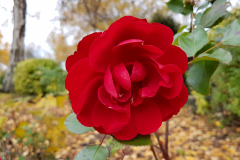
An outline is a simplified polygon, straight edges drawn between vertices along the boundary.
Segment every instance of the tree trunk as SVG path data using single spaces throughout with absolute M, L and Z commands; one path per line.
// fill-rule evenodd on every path
M 13 79 L 14 71 L 15 66 L 16 68 L 17 63 L 23 60 L 24 58 L 24 40 L 25 32 L 26 12 L 26 0 L 14 0 L 13 15 L 14 25 L 13 34 L 13 38 L 11 47 L 11 51 L 9 63 L 8 68 L 5 75 L 3 82 L 3 91 L 6 92 L 12 92 L 14 89 Z

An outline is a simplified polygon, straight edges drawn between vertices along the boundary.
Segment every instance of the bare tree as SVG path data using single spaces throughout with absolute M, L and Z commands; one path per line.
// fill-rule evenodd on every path
M 15 66 L 16 68 L 17 63 L 23 60 L 24 60 L 24 39 L 25 33 L 26 13 L 26 0 L 14 0 L 13 15 L 14 24 L 13 35 L 13 39 L 11 47 L 11 51 L 9 63 L 8 68 L 5 75 L 3 82 L 3 91 L 6 92 L 12 92 L 14 89 L 13 79 L 14 71 Z

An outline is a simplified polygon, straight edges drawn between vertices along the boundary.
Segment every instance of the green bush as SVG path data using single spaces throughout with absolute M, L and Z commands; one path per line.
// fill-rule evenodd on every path
M 223 113 L 226 115 L 231 115 L 231 117 L 237 116 L 240 117 L 240 47 L 228 47 L 223 49 L 229 50 L 232 54 L 233 58 L 232 63 L 231 61 L 229 65 L 224 64 L 220 64 L 220 65 L 214 74 L 212 78 L 212 82 L 215 87 L 212 87 L 212 96 L 211 105 L 214 110 L 214 111 Z
M 13 81 L 14 81 L 14 88 L 16 93 L 23 94 L 41 94 L 52 93 L 57 94 L 65 90 L 64 85 L 64 81 L 66 76 L 66 72 L 61 69 L 57 63 L 51 60 L 43 59 L 28 59 L 19 63 L 15 69 Z

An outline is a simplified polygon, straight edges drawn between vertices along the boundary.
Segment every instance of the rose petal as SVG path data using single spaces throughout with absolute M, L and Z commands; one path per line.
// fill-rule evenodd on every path
M 113 135 L 118 139 L 123 140 L 128 140 L 132 139 L 138 135 L 138 131 L 136 127 L 136 121 L 135 123 L 134 113 L 131 112 L 131 114 L 129 122 L 118 132 Z
M 141 81 L 145 78 L 147 73 L 146 69 L 143 64 L 137 61 L 135 61 L 135 62 L 132 69 L 131 77 L 131 81 L 133 82 L 137 82 Z
M 110 108 L 117 111 L 122 112 L 129 112 L 129 102 L 125 103 L 120 103 L 115 100 L 115 101 L 110 98 L 110 96 L 105 89 L 105 88 L 103 85 L 99 87 L 98 91 L 98 95 L 99 101 L 103 104 L 108 108 Z
M 153 97 L 153 99 L 157 106 L 158 106 L 162 116 L 162 121 L 166 121 L 170 119 L 170 117 L 171 119 L 174 113 L 174 109 L 172 108 L 170 103 L 168 99 L 164 98 L 161 94 L 157 93 L 159 94 L 155 94 L 157 95 Z
M 90 62 L 90 66 L 96 71 L 101 72 L 105 72 L 108 66 L 112 61 L 113 59 L 112 48 L 118 44 L 120 42 L 118 37 L 122 34 L 123 29 L 131 23 L 131 22 L 136 21 L 140 21 L 142 20 L 131 16 L 126 16 L 116 21 L 109 27 L 108 31 L 104 33 L 104 36 L 98 37 L 94 42 L 90 48 L 89 55 Z
M 143 103 L 138 105 L 137 107 L 132 107 L 131 114 L 131 115 L 133 114 L 134 115 L 135 123 L 138 133 L 144 135 L 150 134 L 157 131 L 160 126 L 161 126 L 162 122 L 162 117 L 159 109 L 152 99 L 147 99 L 144 99 Z
M 92 113 L 93 108 L 95 104 L 98 100 L 98 96 L 97 92 L 99 87 L 103 84 L 103 78 L 102 76 L 98 76 L 98 77 L 93 78 L 88 84 L 85 88 L 80 97 L 78 100 L 77 106 L 75 110 L 79 113 L 78 115 L 78 119 L 82 125 L 90 127 L 94 126 L 92 124 L 92 123 L 91 119 Z
M 119 97 L 118 96 L 118 94 L 113 81 L 112 74 L 110 68 L 110 66 L 109 66 L 106 71 L 104 78 L 104 85 L 106 90 L 109 94 L 115 98 Z
M 108 108 L 99 101 L 98 100 L 94 107 L 92 114 L 92 121 L 94 126 L 97 127 L 102 126 L 105 131 L 112 134 L 117 132 L 121 130 L 128 122 L 130 117 L 130 106 L 129 108 L 129 112 L 119 112 Z
M 82 54 L 84 54 L 87 58 L 89 55 L 89 50 L 95 39 L 101 35 L 103 33 L 101 32 L 95 32 L 86 36 L 78 43 L 77 50 L 78 51 Z
M 88 58 L 86 58 L 79 61 L 73 66 L 72 67 L 70 71 L 69 71 L 65 81 L 65 86 L 66 88 L 69 92 L 70 99 L 72 103 L 72 105 L 74 112 L 78 110 L 75 110 L 78 100 L 82 92 L 89 82 L 95 77 L 101 75 L 101 74 L 96 72 L 91 69 L 89 65 Z
M 182 73 L 186 72 L 188 65 L 188 59 L 185 52 L 183 50 L 176 46 L 172 46 L 166 51 L 167 52 L 158 59 L 157 60 L 159 63 L 165 65 L 170 64 L 174 64 L 178 66 L 181 70 L 181 74 Z
M 173 113 L 176 114 L 177 114 L 181 108 L 185 105 L 188 99 L 188 90 L 186 86 L 184 84 L 183 82 L 181 92 L 180 91 L 179 95 L 174 98 L 169 100 L 170 103 L 175 112 Z
M 182 88 L 183 81 L 182 74 L 179 72 L 171 72 L 173 73 L 168 73 L 170 77 L 170 79 L 173 84 L 171 88 L 160 87 L 158 92 L 163 96 L 168 99 L 172 99 L 179 95 L 180 92 Z
M 112 74 L 115 81 L 126 90 L 128 91 L 131 90 L 131 83 L 130 76 L 124 64 L 122 63 L 118 63 L 120 64 L 115 65 L 112 70 Z
M 69 73 L 70 68 L 76 63 L 80 60 L 84 58 L 88 58 L 89 53 L 89 49 L 92 44 L 97 37 L 101 35 L 101 32 L 96 32 L 94 33 L 93 33 L 84 37 L 79 43 L 77 47 L 78 47 L 77 51 L 73 53 L 75 54 L 70 56 L 69 56 L 66 61 L 66 69 Z
M 152 45 L 156 47 L 157 47 L 164 52 L 170 48 L 173 40 L 173 34 L 172 30 L 168 27 L 164 25 L 158 24 L 149 23 L 141 21 L 137 21 L 129 24 L 124 30 L 124 34 L 121 35 L 120 41 L 128 40 L 129 39 L 138 39 L 143 40 L 145 45 Z
M 143 98 L 142 97 L 144 97 L 144 96 L 143 94 L 141 98 L 140 94 L 139 93 L 140 88 L 136 85 L 133 85 L 132 88 L 133 93 L 131 101 L 131 104 L 134 106 L 136 106 L 142 103 L 143 102 Z

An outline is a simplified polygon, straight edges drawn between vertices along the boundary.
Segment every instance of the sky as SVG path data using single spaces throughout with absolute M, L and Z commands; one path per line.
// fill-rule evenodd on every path
M 58 23 L 52 20 L 58 15 L 57 9 L 56 11 L 57 1 L 59 0 L 27 0 L 27 8 L 26 25 L 25 40 L 25 44 L 26 46 L 32 43 L 36 45 L 40 45 L 42 49 L 42 53 L 43 55 L 45 51 L 49 53 L 53 52 L 50 47 L 46 42 L 47 38 L 50 33 Z M 13 6 L 13 0 L 0 0 L 0 30 L 3 35 L 3 41 L 5 42 L 9 42 L 11 45 L 12 37 L 13 26 L 12 19 L 12 13 L 11 13 Z M 235 6 L 238 0 L 229 0 L 232 4 L 232 6 Z M 32 17 L 32 15 L 34 15 L 39 12 L 40 13 L 38 18 L 36 17 Z

